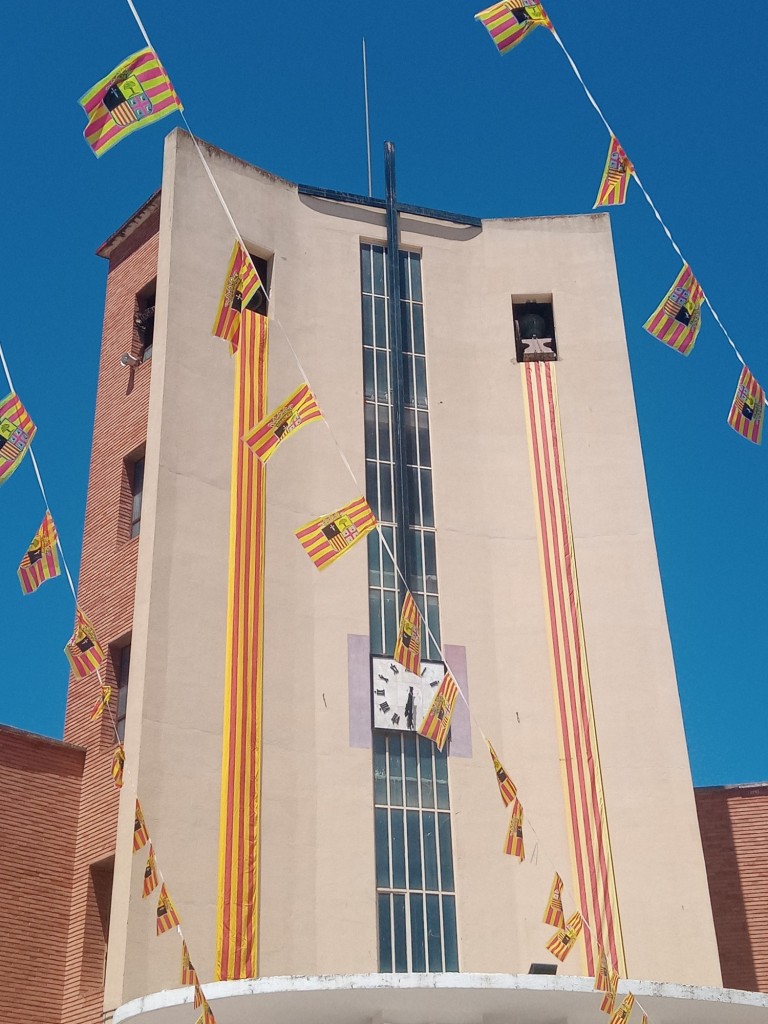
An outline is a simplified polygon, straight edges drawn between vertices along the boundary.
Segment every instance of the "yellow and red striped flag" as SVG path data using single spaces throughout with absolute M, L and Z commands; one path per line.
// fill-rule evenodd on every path
M 150 842 L 148 857 L 144 873 L 142 898 L 149 896 L 155 889 L 159 883 L 159 880 L 153 848 Z
M 515 799 L 517 791 L 514 784 L 505 771 L 490 741 L 486 741 L 488 745 L 502 799 L 506 808 Z
M 562 879 L 556 871 L 543 919 L 543 923 L 559 929 L 565 927 L 565 921 L 562 898 L 562 892 L 564 884 Z
M 646 1013 L 643 1013 L 642 1020 L 641 1024 L 648 1024 L 648 1018 Z
M 101 688 L 101 694 L 98 700 L 92 709 L 90 716 L 90 721 L 94 721 L 100 718 L 110 701 L 112 692 L 112 687 L 108 685 Z
M 613 1013 L 618 988 L 619 978 L 619 972 L 612 965 L 608 964 L 608 978 L 604 996 L 602 1000 L 600 1008 L 602 1012 L 609 1014 Z
M 185 940 L 182 940 L 181 984 L 183 986 L 195 985 L 195 999 L 194 1006 L 198 1007 L 203 1004 L 198 1002 L 199 980 L 197 973 L 192 963 Z M 199 996 L 203 997 L 201 991 Z
M 579 911 L 575 911 L 568 920 L 565 927 L 556 932 L 546 944 L 546 948 L 563 963 L 573 947 L 583 928 L 584 921 Z
M 505 854 L 517 857 L 521 863 L 525 860 L 523 829 L 524 813 L 522 805 L 517 797 L 512 802 L 511 816 L 505 840 L 504 849 Z
M 434 742 L 440 751 L 443 750 L 450 728 L 450 724 L 458 693 L 458 686 L 450 672 L 446 672 L 435 694 L 428 710 L 417 730 L 419 734 Z
M 15 392 L 11 392 L 0 403 L 0 484 L 6 481 L 20 464 L 30 445 L 36 432 L 36 428 L 23 405 Z
M 143 848 L 149 840 L 149 835 L 138 797 L 136 801 L 133 840 L 133 851 L 137 852 Z
M 295 532 L 297 538 L 317 568 L 322 570 L 360 541 L 378 524 L 373 512 L 365 499 L 361 497 L 331 513 L 311 521 Z
M 112 776 L 116 788 L 122 788 L 123 782 L 123 776 L 125 761 L 125 752 L 123 747 L 120 743 L 115 749 L 113 756 L 112 767 Z
M 408 590 L 403 603 L 394 653 L 394 660 L 401 664 L 409 672 L 419 675 L 421 670 L 420 662 L 421 646 L 421 616 L 417 604 Z
M 205 1002 L 205 997 L 199 981 L 195 981 L 193 1003 L 194 1008 L 199 1008 L 203 1006 Z
M 202 1012 L 195 1024 L 216 1024 L 214 1015 L 206 998 L 202 995 Z
M 634 169 L 623 148 L 615 136 L 611 136 L 608 153 L 594 208 L 605 206 L 619 205 L 625 202 L 628 183 Z
M 156 934 L 159 936 L 174 927 L 179 926 L 180 920 L 169 894 L 164 883 L 162 884 L 160 890 L 157 907 L 157 911 Z
M 230 342 L 232 352 L 237 351 L 242 308 L 246 307 L 258 290 L 263 285 L 250 256 L 236 239 L 232 251 L 212 332 L 214 336 Z
M 96 156 L 100 156 L 127 135 L 162 118 L 183 107 L 165 71 L 155 53 L 149 47 L 131 55 L 89 90 L 79 101 L 88 119 L 84 137 Z
M 634 995 L 630 992 L 625 997 L 623 1001 L 611 1018 L 610 1024 L 626 1024 L 630 1017 L 634 1005 L 635 999 Z
M 17 572 L 23 594 L 29 594 L 36 590 L 44 581 L 60 576 L 56 529 L 50 512 L 46 510 L 42 523 L 31 542 L 27 551 L 18 568 Z
M 65 652 L 73 673 L 76 677 L 81 679 L 87 677 L 91 672 L 100 668 L 104 659 L 104 652 L 99 644 L 92 626 L 82 611 L 77 606 L 74 631 L 65 648 Z
M 644 329 L 659 340 L 684 355 L 689 355 L 693 348 L 701 325 L 701 306 L 704 300 L 704 294 L 690 267 L 686 263 L 667 294 L 652 315 L 644 325 Z
M 308 384 L 304 383 L 291 394 L 288 398 L 256 425 L 254 429 L 245 435 L 243 440 L 250 449 L 262 462 L 266 463 L 280 443 L 308 423 L 322 418 L 322 413 Z
M 504 55 L 517 45 L 529 32 L 540 25 L 552 28 L 551 22 L 542 5 L 534 0 L 503 0 L 475 15 L 475 19 L 480 21 L 489 33 L 500 54 Z
M 765 401 L 765 394 L 763 389 L 745 365 L 742 369 L 728 418 L 729 425 L 739 434 L 756 444 L 761 444 L 764 415 Z

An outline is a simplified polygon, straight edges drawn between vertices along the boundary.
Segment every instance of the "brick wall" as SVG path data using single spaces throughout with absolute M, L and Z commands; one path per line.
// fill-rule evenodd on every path
M 697 789 L 695 793 L 724 985 L 729 988 L 768 992 L 768 784 Z
M 80 788 L 85 755 L 82 749 L 0 725 L 0 922 L 0 974 L 3 996 L 3 1019 L 11 1024 L 38 1024 L 59 1020 L 64 982 L 66 945 Z
M 156 277 L 159 214 L 157 209 L 142 221 L 123 230 L 120 239 L 109 246 L 109 268 L 78 597 L 105 651 L 113 652 L 131 636 L 138 540 L 130 537 L 130 476 L 124 461 L 142 451 L 146 436 L 151 360 L 132 369 L 120 364 L 123 353 L 139 354 L 140 346 L 134 322 L 137 293 Z M 86 749 L 76 846 L 62 1023 L 67 1024 L 95 1024 L 102 1020 L 104 971 L 118 798 L 111 776 L 111 763 L 115 745 L 114 720 L 117 710 L 116 664 L 108 656 L 104 681 L 112 686 L 111 713 L 92 723 L 89 714 L 100 693 L 96 675 L 81 681 L 71 679 L 65 717 L 65 739 Z

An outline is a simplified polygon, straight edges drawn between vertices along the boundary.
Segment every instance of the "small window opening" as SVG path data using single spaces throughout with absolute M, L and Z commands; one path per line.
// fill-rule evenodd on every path
M 117 685 L 117 704 L 115 724 L 119 740 L 122 744 L 125 737 L 125 728 L 131 648 L 130 641 L 113 652 L 113 663 Z
M 143 455 L 127 465 L 131 499 L 130 537 L 139 536 L 140 530 L 143 495 L 144 467 L 145 463 Z
M 513 311 L 515 334 L 516 358 L 520 362 L 557 360 L 557 347 L 555 335 L 552 302 L 529 299 L 513 299 Z
M 152 355 L 155 317 L 156 287 L 155 279 L 137 294 L 134 320 L 139 346 L 139 356 L 142 362 L 148 361 Z
M 269 277 L 269 266 L 267 260 L 250 253 L 252 261 L 262 283 L 262 285 L 248 303 L 246 309 L 265 315 L 267 311 L 267 297 L 266 293 L 269 286 L 268 275 Z

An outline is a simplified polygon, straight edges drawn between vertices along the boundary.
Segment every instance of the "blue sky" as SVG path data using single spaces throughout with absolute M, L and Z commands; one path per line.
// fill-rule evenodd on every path
M 375 195 L 383 191 L 382 146 L 388 137 L 397 144 L 399 194 L 403 201 L 487 217 L 568 214 L 591 210 L 609 138 L 551 36 L 540 29 L 503 59 L 473 16 L 480 5 L 466 0 L 249 4 L 227 10 L 198 0 L 145 0 L 138 7 L 197 134 L 238 156 L 294 181 L 365 193 L 366 173 L 360 46 L 367 39 Z M 0 335 L 16 386 L 39 428 L 35 447 L 68 560 L 75 572 L 79 560 L 107 266 L 93 250 L 153 192 L 160 182 L 163 135 L 177 124 L 176 116 L 133 135 L 97 162 L 83 141 L 79 96 L 143 42 L 124 0 L 64 6 L 45 1 L 7 6 L 2 16 L 7 40 L 0 75 L 4 96 L 5 194 L 0 271 Z M 651 503 L 695 784 L 711 785 L 768 779 L 766 668 L 766 452 L 737 437 L 725 423 L 740 367 L 708 312 L 693 355 L 685 360 L 645 334 L 642 326 L 681 266 L 637 188 L 630 185 L 629 202 L 611 215 Z M 764 46 L 768 25 L 766 5 L 743 5 L 735 15 L 714 0 L 683 1 L 658 8 L 612 0 L 591 7 L 550 0 L 548 12 L 716 308 L 755 374 L 768 386 L 765 319 L 760 316 L 766 271 L 766 158 Z M 71 631 L 73 606 L 63 579 L 22 598 L 14 571 L 45 511 L 28 460 L 0 491 L 6 524 L 0 551 L 0 591 L 7 622 L 0 666 L 0 722 L 59 737 L 62 731 L 68 672 L 62 649 Z

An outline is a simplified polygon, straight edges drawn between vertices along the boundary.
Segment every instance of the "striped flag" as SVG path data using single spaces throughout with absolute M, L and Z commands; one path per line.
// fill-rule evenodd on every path
M 155 857 L 152 845 L 150 842 L 148 857 L 144 873 L 142 898 L 149 896 L 155 889 L 159 883 Z
M 259 422 L 255 428 L 245 435 L 243 440 L 250 449 L 262 462 L 266 463 L 280 443 L 308 423 L 322 418 L 322 413 L 308 384 L 304 383 L 292 393 L 289 397 L 267 416 Z
M 543 919 L 543 923 L 559 929 L 565 927 L 565 920 L 562 899 L 562 892 L 564 884 L 562 879 L 556 871 Z
M 94 721 L 100 718 L 110 701 L 112 692 L 112 687 L 108 685 L 101 688 L 101 694 L 98 700 L 92 709 L 90 716 L 90 721 Z
M 195 981 L 193 1004 L 194 1008 L 202 1008 L 205 1002 L 205 997 L 201 987 L 199 981 Z
M 197 973 L 192 963 L 185 940 L 182 940 L 181 986 L 195 985 L 195 1001 L 194 1006 L 198 1007 L 202 1004 L 198 1001 L 199 981 Z
M 565 926 L 553 935 L 545 946 L 559 961 L 564 962 L 582 931 L 584 921 L 579 911 L 575 911 L 568 920 Z
M 421 670 L 420 664 L 421 642 L 421 615 L 415 601 L 410 592 L 406 592 L 402 608 L 396 643 L 393 656 L 395 661 L 404 666 L 407 671 L 419 675 Z
M 138 797 L 136 801 L 133 840 L 133 851 L 137 852 L 143 848 L 149 840 L 149 835 Z
M 609 1024 L 626 1024 L 630 1017 L 636 999 L 632 993 L 628 993 L 619 1007 L 613 1015 Z
M 728 419 L 729 425 L 739 434 L 756 444 L 761 444 L 764 415 L 765 394 L 763 389 L 745 365 L 742 369 Z
M 100 669 L 104 659 L 104 652 L 99 644 L 92 626 L 82 611 L 77 606 L 74 631 L 65 648 L 65 652 L 75 677 L 81 679 L 86 678 L 92 671 Z
M 622 147 L 615 136 L 611 136 L 607 158 L 597 197 L 594 208 L 624 204 L 629 180 L 633 170 L 633 166 Z
M 322 570 L 365 537 L 377 525 L 377 521 L 365 498 L 361 497 L 331 513 L 311 521 L 296 531 L 296 536 L 317 568 Z
M 23 405 L 15 392 L 11 392 L 0 403 L 0 484 L 6 481 L 20 464 L 34 437 L 36 428 Z
M 121 744 L 116 747 L 113 755 L 112 768 L 112 776 L 116 788 L 122 788 L 123 782 L 123 777 L 125 761 L 125 751 Z
M 448 734 L 458 692 L 458 686 L 450 672 L 446 672 L 438 688 L 427 712 L 417 730 L 419 734 L 434 742 L 440 751 L 443 750 Z
M 154 122 L 183 107 L 166 73 L 152 49 L 146 48 L 130 56 L 89 90 L 79 101 L 88 119 L 83 136 L 98 158 L 129 133 Z
M 540 25 L 552 27 L 542 5 L 534 0 L 503 0 L 475 15 L 475 19 L 480 21 L 488 31 L 500 54 L 504 55 L 517 45 L 529 32 Z
M 598 991 L 605 992 L 609 991 L 610 976 L 608 958 L 602 946 L 598 945 L 595 960 L 595 976 L 593 990 Z
M 216 1024 L 214 1015 L 207 1000 L 203 995 L 202 998 L 202 1012 L 195 1024 Z
M 690 267 L 686 263 L 664 299 L 644 325 L 644 329 L 659 340 L 684 355 L 689 355 L 693 348 L 701 325 L 701 305 L 704 300 L 704 294 Z
M 158 936 L 168 931 L 174 927 L 179 926 L 180 920 L 169 894 L 164 883 L 162 884 L 160 890 L 157 907 L 157 912 L 156 933 Z
M 608 976 L 607 987 L 600 1007 L 601 1011 L 608 1014 L 613 1014 L 618 987 L 619 977 L 619 973 L 612 965 L 608 964 Z
M 29 594 L 36 590 L 44 581 L 60 576 L 56 529 L 50 513 L 47 509 L 42 523 L 31 542 L 27 551 L 18 568 L 17 572 L 23 594 Z
M 523 829 L 524 811 L 519 799 L 515 798 L 512 802 L 512 808 L 511 815 L 504 846 L 504 853 L 519 858 L 521 864 L 525 859 Z
M 488 745 L 501 795 L 505 807 L 509 805 L 516 797 L 517 792 L 514 784 L 508 776 L 500 762 L 490 741 L 486 741 Z
M 258 290 L 263 285 L 250 256 L 236 239 L 229 263 L 215 320 L 212 330 L 213 335 L 230 342 L 232 352 L 237 351 L 242 309 L 246 307 Z

